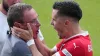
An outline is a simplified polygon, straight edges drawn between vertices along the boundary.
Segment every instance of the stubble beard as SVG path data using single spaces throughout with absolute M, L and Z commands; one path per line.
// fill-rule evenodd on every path
M 2 3 L 3 8 L 7 13 L 9 8 L 9 7 L 7 3 L 4 2 L 4 0 L 3 1 L 3 5 Z

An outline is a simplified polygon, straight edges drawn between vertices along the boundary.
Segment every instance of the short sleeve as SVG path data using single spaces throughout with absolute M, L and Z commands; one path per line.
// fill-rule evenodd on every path
M 56 52 L 57 52 L 57 47 L 55 46 L 51 49 Z
M 72 54 L 66 49 L 62 49 L 64 50 L 61 50 L 55 53 L 56 56 L 72 56 Z

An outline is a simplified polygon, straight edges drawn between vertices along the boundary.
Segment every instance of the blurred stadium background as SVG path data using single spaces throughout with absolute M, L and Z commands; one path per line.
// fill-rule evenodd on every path
M 100 6 L 99 8 L 100 4 L 100 0 L 74 0 L 79 3 L 81 8 L 82 8 L 83 12 L 83 17 L 81 21 L 80 22 L 81 26 L 84 30 L 88 30 L 91 36 L 93 47 L 94 52 L 94 56 L 100 56 L 100 51 L 99 53 L 100 49 L 99 50 L 100 46 L 100 24 L 99 26 L 100 22 Z M 41 24 L 41 27 L 40 27 L 43 34 L 44 35 L 46 44 L 51 48 L 58 42 L 59 42 L 59 40 L 57 34 L 57 33 L 50 24 L 51 18 L 52 6 L 54 2 L 55 1 L 57 0 L 24 0 L 25 3 L 30 4 L 32 5 L 35 10 L 36 10 L 39 15 L 39 20 Z

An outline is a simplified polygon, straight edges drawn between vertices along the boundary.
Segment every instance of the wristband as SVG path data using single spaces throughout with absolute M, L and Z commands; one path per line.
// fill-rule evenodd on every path
M 32 40 L 27 41 L 27 45 L 30 46 L 34 44 L 35 44 L 34 41 L 34 39 L 30 39 Z

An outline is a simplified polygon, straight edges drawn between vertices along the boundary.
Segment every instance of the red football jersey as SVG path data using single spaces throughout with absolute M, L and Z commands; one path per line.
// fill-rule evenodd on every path
M 93 53 L 91 41 L 89 35 L 87 31 L 82 33 L 81 33 L 73 36 L 68 39 L 64 39 L 53 48 L 56 52 L 56 54 L 55 52 L 56 56 L 93 56 Z

